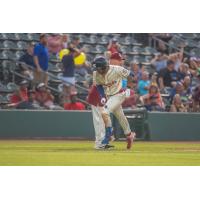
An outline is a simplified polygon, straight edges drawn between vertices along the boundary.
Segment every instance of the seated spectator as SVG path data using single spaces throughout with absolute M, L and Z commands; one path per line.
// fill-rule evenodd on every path
M 149 73 L 147 71 L 143 71 L 145 72 L 142 72 L 142 78 L 138 83 L 138 89 L 139 95 L 144 95 L 148 93 L 149 87 L 150 86 Z
M 200 85 L 198 85 L 198 87 L 197 85 L 193 91 L 192 95 L 193 103 L 193 111 L 195 112 L 199 112 L 200 110 Z
M 54 105 L 54 99 L 55 99 L 53 95 L 52 95 L 50 90 L 47 89 L 44 83 L 40 83 L 40 85 L 39 83 L 36 89 L 35 99 L 41 107 L 43 107 L 47 109 L 55 110 L 59 110 L 62 108 L 56 105 Z
M 187 109 L 184 105 L 179 94 L 176 94 L 173 98 L 172 104 L 170 108 L 170 112 L 187 112 Z
M 175 66 L 174 68 L 177 72 L 179 68 L 183 59 L 183 51 L 181 52 L 170 54 L 168 59 L 173 61 Z
M 185 63 L 181 63 L 179 67 L 178 72 L 180 73 L 180 77 L 182 80 L 187 76 L 192 77 L 192 75 L 189 69 L 189 65 Z
M 119 54 L 120 50 L 120 46 L 116 39 L 114 39 L 116 38 L 112 39 L 109 43 L 107 47 L 107 50 L 111 52 L 112 55 L 113 53 L 118 52 Z
M 186 94 L 187 95 L 191 95 L 192 93 L 191 80 L 190 76 L 185 76 L 183 80 L 183 84 L 184 90 Z
M 11 96 L 10 100 L 11 104 L 7 107 L 11 107 L 19 109 L 34 109 L 34 108 L 30 102 L 29 103 L 28 92 L 28 82 L 25 80 L 24 80 L 19 83 L 19 87 Z
M 149 88 L 149 93 L 145 95 L 140 97 L 140 99 L 141 103 L 145 106 L 148 111 L 164 111 L 164 103 L 162 99 L 161 95 L 157 86 L 153 85 L 152 84 Z
M 50 53 L 56 54 L 60 52 L 60 50 L 68 48 L 67 47 L 67 41 L 68 39 L 66 34 L 50 34 L 52 35 L 48 36 L 48 49 Z
M 158 86 L 157 80 L 158 78 L 158 73 L 156 72 L 154 72 L 151 77 L 151 79 L 150 83 L 151 81 L 150 85 L 154 85 Z
M 167 64 L 167 60 L 168 58 L 165 54 L 159 53 L 151 60 L 151 62 L 152 66 L 156 68 L 154 69 L 158 72 L 162 69 L 166 68 Z
M 19 61 L 24 63 L 20 64 L 20 73 L 21 73 L 25 76 L 31 79 L 32 81 L 33 79 L 33 74 L 31 69 L 26 66 L 27 65 L 34 67 L 33 53 L 34 47 L 35 44 L 33 43 L 29 43 L 28 46 L 26 53 L 19 58 Z
M 159 80 L 158 78 L 159 82 L 159 85 L 161 90 L 162 90 L 166 87 L 171 87 L 171 88 L 175 86 L 177 81 L 181 80 L 180 79 L 180 73 L 179 73 L 174 69 L 175 65 L 173 61 L 169 60 L 167 62 L 167 67 L 160 70 L 158 74 Z
M 134 90 L 129 88 L 127 88 L 127 90 L 130 94 L 130 96 L 126 98 L 122 105 L 123 108 L 128 109 L 132 109 L 136 108 L 136 102 L 137 96 L 135 94 Z
M 85 110 L 85 105 L 82 103 L 77 101 L 77 93 L 72 93 L 70 96 L 70 103 L 64 103 L 64 109 L 67 110 Z
M 180 94 L 179 95 L 182 101 L 185 105 L 189 106 L 191 102 L 191 88 L 187 88 L 186 90 L 182 82 L 177 82 L 176 86 L 174 86 L 176 87 L 172 89 L 170 96 L 170 101 L 172 102 L 173 99 L 176 94 Z M 187 79 L 186 81 L 188 81 Z
M 136 62 L 132 61 L 130 64 L 130 69 L 133 74 L 134 74 L 134 78 L 133 78 L 136 83 L 138 83 L 139 79 L 140 80 L 142 76 L 142 69 L 140 69 L 138 64 Z

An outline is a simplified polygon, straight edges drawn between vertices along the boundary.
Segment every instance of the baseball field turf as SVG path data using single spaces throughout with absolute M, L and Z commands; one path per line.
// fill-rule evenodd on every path
M 125 150 L 125 142 L 114 142 L 115 149 L 105 150 L 93 150 L 93 142 L 89 141 L 77 141 L 55 140 L 0 140 L 0 165 L 3 166 L 135 166 L 191 166 L 200 165 L 200 143 L 196 142 L 140 142 L 142 141 L 135 142 L 134 146 L 132 150 Z

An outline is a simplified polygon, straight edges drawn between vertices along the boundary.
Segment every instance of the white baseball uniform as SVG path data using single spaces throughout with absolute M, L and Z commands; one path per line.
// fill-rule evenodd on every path
M 102 85 L 103 87 L 108 100 L 105 106 L 103 107 L 105 108 L 102 112 L 108 116 L 108 126 L 112 127 L 111 126 L 110 112 L 111 113 L 115 115 L 123 129 L 125 135 L 127 135 L 131 132 L 129 124 L 127 119 L 124 114 L 121 104 L 122 104 L 126 97 L 126 91 L 122 89 L 122 79 L 129 77 L 130 71 L 120 66 L 109 65 L 109 69 L 105 76 L 99 74 L 96 70 L 93 74 L 93 81 L 94 79 L 97 85 Z

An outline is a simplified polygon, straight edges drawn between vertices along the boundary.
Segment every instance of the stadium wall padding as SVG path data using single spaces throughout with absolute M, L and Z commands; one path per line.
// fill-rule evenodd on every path
M 0 139 L 7 138 L 65 138 L 90 139 L 94 140 L 94 130 L 91 111 L 31 111 L 9 110 L 0 110 Z M 200 140 L 200 113 L 160 113 L 152 112 L 148 114 L 148 127 L 151 141 L 178 141 L 176 140 L 185 141 L 189 141 Z
M 30 138 L 39 137 L 43 138 L 60 137 L 73 138 L 94 139 L 94 130 L 92 120 L 92 115 L 90 111 L 83 112 L 75 111 L 26 111 L 14 110 L 10 111 L 4 110 L 0 110 L 0 138 Z
M 150 139 L 153 141 L 175 141 L 179 140 L 184 141 L 189 141 L 200 140 L 200 113 L 158 113 L 150 112 L 152 113 L 148 113 L 148 123 L 150 131 Z

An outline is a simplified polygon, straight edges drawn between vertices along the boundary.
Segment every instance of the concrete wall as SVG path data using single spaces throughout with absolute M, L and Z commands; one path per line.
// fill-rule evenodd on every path
M 92 115 L 90 111 L 78 112 L 80 111 L 24 111 L 14 110 L 10 111 L 6 110 L 0 110 L 0 139 L 7 138 L 50 138 L 59 137 L 83 139 L 94 139 L 94 131 L 92 119 Z M 166 141 L 186 140 L 184 141 L 200 140 L 200 113 L 148 113 L 148 120 L 144 123 L 148 122 L 149 131 L 147 131 L 147 128 L 141 127 L 142 125 L 141 120 L 136 118 L 132 120 L 129 119 L 131 126 L 137 130 L 141 130 L 141 133 L 137 132 L 139 137 L 147 138 L 142 133 L 142 131 L 150 133 L 150 140 L 155 141 Z M 130 117 L 130 112 L 125 114 Z M 119 130 L 117 134 L 121 133 Z
M 23 137 L 27 138 L 36 137 L 62 137 L 77 138 L 94 139 L 94 130 L 92 122 L 92 116 L 90 111 L 86 112 L 66 111 L 23 111 L 15 110 L 10 111 L 0 110 L 0 138 L 19 138 Z
M 163 141 L 168 140 L 174 141 L 178 140 L 189 141 L 196 140 L 200 140 L 200 113 L 149 113 L 148 116 L 148 122 L 150 130 L 150 134 L 151 140 L 155 141 L 159 141 L 159 140 Z

